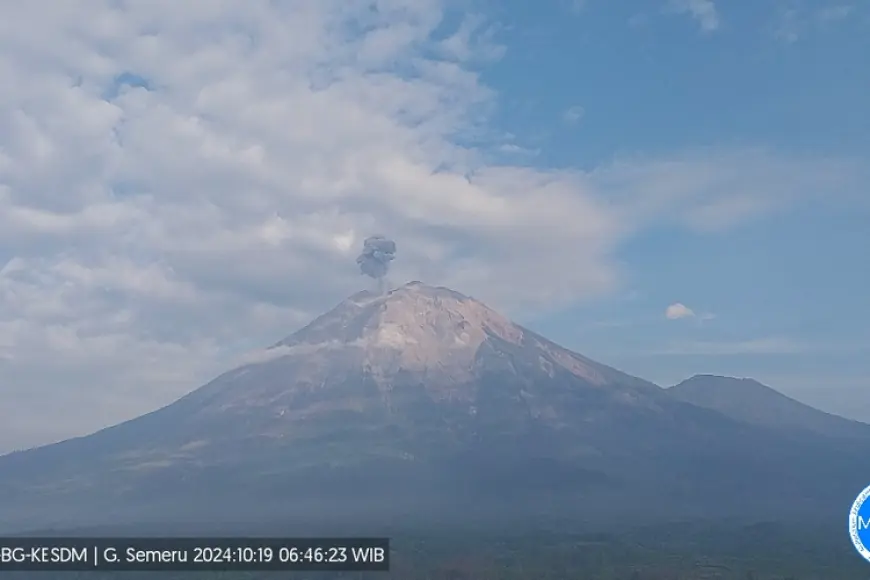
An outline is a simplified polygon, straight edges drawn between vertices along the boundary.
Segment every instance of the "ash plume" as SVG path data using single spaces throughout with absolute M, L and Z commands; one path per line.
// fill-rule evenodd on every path
M 376 235 L 365 239 L 363 250 L 356 260 L 362 273 L 378 281 L 379 292 L 383 292 L 384 278 L 388 272 L 390 263 L 395 258 L 396 250 L 396 243 L 384 236 Z

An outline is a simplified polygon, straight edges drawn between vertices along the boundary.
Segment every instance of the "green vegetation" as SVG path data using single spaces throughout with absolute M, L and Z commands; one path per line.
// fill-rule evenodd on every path
M 636 580 L 870 580 L 870 566 L 854 552 L 843 530 L 813 530 L 794 532 L 775 526 L 758 526 L 715 530 L 676 526 L 669 528 L 659 527 L 627 534 L 571 537 L 562 535 L 525 537 L 498 540 L 421 540 L 403 545 L 397 542 L 393 571 L 396 578 L 410 579 L 493 580 L 533 579 Z
M 80 578 L 113 580 L 117 578 L 125 580 L 257 580 L 275 579 L 360 580 L 382 578 L 409 580 L 798 580 L 870 580 L 870 563 L 864 562 L 853 550 L 843 529 L 812 526 L 808 529 L 787 528 L 780 525 L 762 525 L 711 529 L 685 525 L 644 529 L 617 535 L 574 535 L 550 533 L 525 536 L 466 535 L 462 536 L 426 535 L 396 537 L 393 541 L 392 571 L 388 573 L 303 574 L 281 573 L 151 573 L 7 574 L 3 578 L 18 579 L 71 580 Z

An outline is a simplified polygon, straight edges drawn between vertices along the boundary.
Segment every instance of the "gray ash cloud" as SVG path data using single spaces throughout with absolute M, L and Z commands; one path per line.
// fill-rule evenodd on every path
M 357 261 L 362 273 L 372 278 L 380 280 L 385 277 L 389 270 L 390 262 L 395 259 L 396 251 L 396 243 L 392 240 L 380 235 L 376 235 L 365 239 L 362 253 L 358 256 Z

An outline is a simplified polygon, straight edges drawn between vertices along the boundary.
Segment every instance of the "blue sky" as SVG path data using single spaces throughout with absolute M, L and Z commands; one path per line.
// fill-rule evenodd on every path
M 508 52 L 482 75 L 505 96 L 497 117 L 501 126 L 538 152 L 532 163 L 548 166 L 592 168 L 620 156 L 651 155 L 706 148 L 757 146 L 801 157 L 840 156 L 866 162 L 870 157 L 870 72 L 865 65 L 870 49 L 870 14 L 863 5 L 826 2 L 716 3 L 715 27 L 704 28 L 696 18 L 650 2 L 604 2 L 589 0 L 579 10 L 543 9 L 520 1 L 499 4 Z M 772 218 L 751 220 L 728 231 L 709 234 L 663 227 L 648 231 L 617 248 L 616 255 L 627 273 L 628 283 L 618 294 L 533 323 L 541 330 L 586 353 L 668 385 L 697 372 L 755 376 L 816 405 L 864 419 L 870 418 L 870 331 L 870 301 L 861 289 L 870 286 L 870 214 L 851 205 L 824 200 L 792 208 Z M 695 318 L 667 321 L 661 306 L 677 300 L 696 311 Z M 867 197 L 867 182 L 856 184 L 855 197 Z M 576 122 L 565 122 L 572 108 L 583 112 Z
M 498 120 L 508 130 L 531 142 L 546 139 L 545 164 L 593 166 L 622 153 L 669 151 L 688 148 L 763 144 L 794 153 L 862 155 L 870 144 L 870 118 L 866 113 L 866 96 L 870 90 L 870 76 L 866 69 L 868 14 L 858 3 L 840 18 L 824 17 L 836 4 L 825 1 L 794 3 L 785 2 L 719 3 L 715 30 L 705 30 L 688 15 L 671 13 L 663 3 L 628 1 L 615 3 L 590 0 L 573 16 L 560 9 L 540 10 L 537 4 L 520 2 L 499 3 L 509 47 L 502 60 L 485 71 L 483 77 L 505 95 Z M 577 105 L 586 112 L 576 131 L 558 129 L 559 114 Z M 778 36 L 787 25 L 788 6 L 795 5 L 795 39 Z
M 867 251 L 870 246 L 870 112 L 867 105 L 870 8 L 859 2 L 675 0 L 521 2 L 485 0 L 302 0 L 91 2 L 72 8 L 58 0 L 51 11 L 32 3 L 6 3 L 0 14 L 0 163 L 0 452 L 93 431 L 173 401 L 367 285 L 353 262 L 366 235 L 385 233 L 399 243 L 389 282 L 421 280 L 469 293 L 573 349 L 666 386 L 699 372 L 753 377 L 815 405 L 859 418 L 870 418 L 870 350 Z

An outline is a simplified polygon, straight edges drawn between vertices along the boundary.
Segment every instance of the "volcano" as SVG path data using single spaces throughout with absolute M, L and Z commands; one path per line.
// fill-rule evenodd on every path
M 81 438 L 0 457 L 0 511 L 5 529 L 159 523 L 263 522 L 265 518 L 361 525 L 402 521 L 529 521 L 534 518 L 595 522 L 628 517 L 638 521 L 703 517 L 752 518 L 842 516 L 856 493 L 870 481 L 870 432 L 844 440 L 811 430 L 780 429 L 731 416 L 574 353 L 513 322 L 478 301 L 451 290 L 412 282 L 383 295 L 360 292 L 263 352 L 258 360 L 227 372 L 165 408 Z

